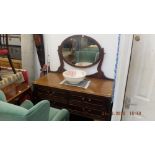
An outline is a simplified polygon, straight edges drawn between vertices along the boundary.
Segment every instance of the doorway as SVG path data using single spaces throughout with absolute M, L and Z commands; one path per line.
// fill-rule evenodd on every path
M 127 121 L 148 121 L 155 120 L 155 67 L 154 69 L 155 63 L 155 35 L 149 34 L 143 34 L 139 35 L 134 35 L 132 52 L 128 77 L 126 90 L 123 109 L 122 118 L 122 120 Z

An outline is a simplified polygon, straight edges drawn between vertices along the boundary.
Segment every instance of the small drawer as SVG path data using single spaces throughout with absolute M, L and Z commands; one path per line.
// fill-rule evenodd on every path
M 94 105 L 101 106 L 99 107 L 104 107 L 108 105 L 109 104 L 110 106 L 110 99 L 102 98 L 97 98 L 87 97 L 86 101 L 91 104 Z
M 68 104 L 73 110 L 77 110 L 82 111 L 84 110 L 84 104 L 83 106 L 82 102 L 75 100 L 71 99 L 73 100 L 69 100 Z
M 54 97 L 50 98 L 50 101 L 59 102 L 60 103 L 67 104 L 67 99 L 65 97 L 61 96 L 57 97 L 58 96 L 52 96 Z
M 49 93 L 50 95 L 54 96 L 63 97 L 61 96 L 66 97 L 66 93 L 63 91 L 62 91 L 55 89 L 51 89 Z
M 95 109 L 85 108 L 85 112 L 91 115 L 96 115 L 104 117 L 105 115 L 104 116 L 105 112 L 104 110 Z
M 92 109 L 96 109 L 105 110 L 106 109 L 106 105 L 102 104 L 104 105 L 97 104 L 93 104 L 92 102 L 86 102 L 84 103 L 86 108 Z
M 86 97 L 81 95 L 74 94 L 70 94 L 70 99 L 72 100 L 85 101 L 86 99 Z
M 61 108 L 59 109 L 63 108 L 67 108 L 66 104 L 55 101 L 51 101 L 51 105 L 52 107 Z

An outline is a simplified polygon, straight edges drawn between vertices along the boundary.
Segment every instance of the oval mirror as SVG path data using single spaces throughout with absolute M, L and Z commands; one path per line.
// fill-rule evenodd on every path
M 100 59 L 100 54 L 101 48 L 97 41 L 90 37 L 83 35 L 75 35 L 68 38 L 63 41 L 60 47 L 60 51 L 64 61 L 69 64 L 75 67 L 89 67 L 97 63 Z

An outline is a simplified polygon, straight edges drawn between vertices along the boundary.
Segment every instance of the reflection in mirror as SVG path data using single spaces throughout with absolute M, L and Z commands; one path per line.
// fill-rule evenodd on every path
M 62 47 L 62 54 L 65 61 L 70 64 L 74 66 L 81 67 L 85 67 L 90 66 L 97 62 L 99 59 L 99 46 L 95 40 L 89 37 L 81 35 L 76 35 L 71 37 L 70 37 L 63 42 Z

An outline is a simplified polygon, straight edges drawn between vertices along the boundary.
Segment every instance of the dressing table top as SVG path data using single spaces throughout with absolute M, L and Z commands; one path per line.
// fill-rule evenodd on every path
M 34 84 L 42 86 L 44 86 L 66 90 L 70 91 L 79 92 L 87 94 L 97 95 L 98 96 L 111 97 L 112 95 L 113 81 L 111 80 L 103 79 L 99 79 L 95 78 L 87 77 L 87 79 L 91 80 L 89 87 L 86 89 L 81 88 L 72 86 L 68 86 L 60 83 L 64 78 L 63 79 L 62 73 L 48 73 L 48 74 L 42 77 L 35 81 L 34 80 Z

